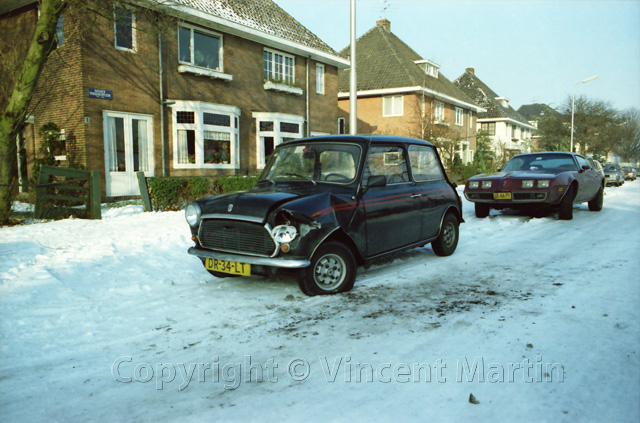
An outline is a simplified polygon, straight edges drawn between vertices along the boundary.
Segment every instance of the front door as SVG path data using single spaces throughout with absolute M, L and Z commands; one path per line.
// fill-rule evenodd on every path
M 146 176 L 153 176 L 153 144 L 152 135 L 153 121 L 151 116 L 135 114 L 103 111 L 105 148 L 106 192 L 107 197 L 121 196 L 140 195 L 137 179 L 136 172 L 143 171 Z

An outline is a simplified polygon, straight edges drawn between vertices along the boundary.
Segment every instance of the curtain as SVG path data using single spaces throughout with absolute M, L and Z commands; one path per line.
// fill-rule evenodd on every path
M 185 130 L 178 130 L 177 151 L 178 149 L 178 164 L 189 164 L 188 156 L 188 152 L 187 131 Z
M 139 169 L 142 171 L 149 171 L 149 162 L 148 143 L 147 124 L 147 120 L 137 120 L 138 130 L 139 156 Z
M 112 117 L 108 117 L 108 129 L 107 150 L 109 167 L 109 171 L 114 172 L 118 171 L 117 165 L 116 142 L 116 119 Z

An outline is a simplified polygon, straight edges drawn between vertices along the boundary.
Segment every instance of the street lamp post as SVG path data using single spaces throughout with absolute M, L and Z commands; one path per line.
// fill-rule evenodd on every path
M 598 75 L 591 77 L 583 80 L 575 84 L 573 88 L 572 95 L 572 104 L 571 125 L 571 137 L 570 152 L 573 152 L 573 148 L 574 126 L 574 120 L 575 98 L 575 87 L 580 84 L 582 83 L 586 83 L 596 79 L 600 76 Z

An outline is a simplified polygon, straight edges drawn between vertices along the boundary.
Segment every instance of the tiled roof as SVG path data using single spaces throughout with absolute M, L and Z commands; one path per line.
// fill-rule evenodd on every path
M 509 118 L 515 121 L 528 125 L 530 125 L 527 119 L 510 106 L 505 107 L 497 98 L 501 97 L 492 90 L 475 75 L 475 71 L 472 72 L 468 70 L 453 82 L 459 89 L 466 93 L 469 97 L 473 98 L 474 102 L 487 110 L 486 112 L 478 114 L 478 119 L 492 119 Z
M 357 90 L 361 91 L 413 87 L 420 86 L 444 95 L 455 98 L 466 103 L 475 104 L 472 99 L 460 90 L 439 71 L 437 78 L 426 74 L 414 61 L 425 60 L 398 37 L 380 25 L 376 26 L 356 40 L 356 50 Z M 349 92 L 349 69 L 339 71 L 339 92 Z M 350 50 L 350 46 L 346 46 L 339 54 L 344 57 L 348 57 Z
M 270 35 L 294 42 L 330 54 L 337 55 L 337 52 L 330 47 L 271 0 L 172 0 L 175 4 L 180 5 L 224 19 Z M 166 0 L 162 4 L 167 5 Z
M 543 116 L 556 115 L 560 113 L 546 104 L 534 103 L 535 104 L 523 105 L 516 111 L 524 117 L 530 121 L 535 121 L 540 120 Z

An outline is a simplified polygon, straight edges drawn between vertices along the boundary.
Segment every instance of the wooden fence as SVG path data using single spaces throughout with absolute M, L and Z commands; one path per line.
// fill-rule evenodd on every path
M 100 186 L 100 177 L 98 171 L 90 171 L 42 165 L 40 171 L 39 179 L 36 192 L 35 219 L 57 218 L 71 216 L 93 219 L 101 219 Z

